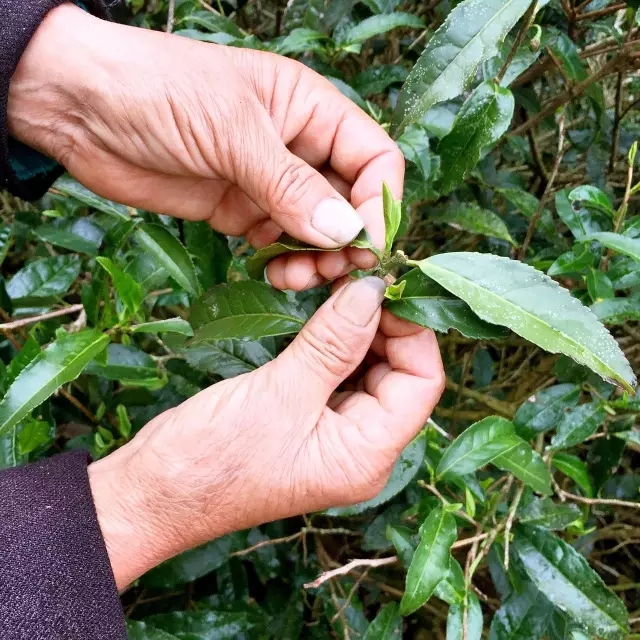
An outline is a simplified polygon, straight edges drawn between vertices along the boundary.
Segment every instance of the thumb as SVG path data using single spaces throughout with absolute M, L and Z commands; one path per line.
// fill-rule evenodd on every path
M 305 400 L 305 404 L 310 401 L 325 404 L 337 387 L 361 364 L 369 349 L 378 328 L 381 307 L 386 286 L 380 278 L 367 277 L 349 283 L 330 298 L 316 313 L 297 336 L 293 342 L 276 360 L 274 364 L 278 369 L 278 380 L 287 388 L 299 390 Z
M 244 178 L 239 185 L 245 193 L 285 231 L 297 239 L 321 248 L 335 248 L 349 244 L 364 227 L 364 221 L 346 199 L 340 195 L 320 173 L 301 159 L 289 151 L 275 132 L 262 130 L 268 139 L 261 144 L 252 144 L 246 162 Z

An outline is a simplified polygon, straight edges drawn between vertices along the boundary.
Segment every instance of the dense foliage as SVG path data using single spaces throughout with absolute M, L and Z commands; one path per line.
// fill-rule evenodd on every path
M 640 24 L 637 1 L 585 0 L 446 0 L 415 3 L 410 0 L 292 0 L 286 5 L 259 0 L 240 6 L 203 0 L 128 0 L 124 21 L 213 43 L 262 49 L 298 58 L 322 74 L 394 135 L 408 162 L 403 205 L 385 197 L 388 242 L 379 267 L 399 277 L 385 303 L 392 313 L 438 331 L 447 374 L 447 390 L 432 419 L 402 455 L 385 490 L 372 501 L 234 533 L 176 558 L 145 575 L 122 596 L 133 640 L 404 638 L 563 640 L 640 638 L 640 477 L 638 473 L 640 400 L 633 372 L 640 369 L 640 187 L 635 140 L 640 136 Z M 309 249 L 288 238 L 255 255 L 243 240 L 220 236 L 202 223 L 184 222 L 108 202 L 64 176 L 35 207 L 0 193 L 1 329 L 0 400 L 0 466 L 9 467 L 84 445 L 100 458 L 129 440 L 149 419 L 216 381 L 251 371 L 275 357 L 329 293 L 324 289 L 296 295 L 277 292 L 261 280 L 266 261 L 284 251 Z M 252 308 L 237 303 L 251 294 Z

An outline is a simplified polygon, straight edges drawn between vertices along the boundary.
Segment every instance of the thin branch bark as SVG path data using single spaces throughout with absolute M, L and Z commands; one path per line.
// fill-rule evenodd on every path
M 538 221 L 542 214 L 545 205 L 552 191 L 552 187 L 558 173 L 559 167 L 563 157 L 564 151 L 563 151 L 565 136 L 564 115 L 561 115 L 558 123 L 559 128 L 558 137 L 558 145 L 556 159 L 544 192 L 541 198 L 538 208 L 532 216 L 529 225 L 525 239 L 520 249 L 519 256 L 519 260 L 524 260 L 526 256 L 526 252 L 532 239 Z
M 397 556 L 377 559 L 356 559 L 341 567 L 328 571 L 324 572 L 315 580 L 303 585 L 305 589 L 316 588 L 331 579 L 335 577 L 348 574 L 351 571 L 359 567 L 367 567 L 372 568 L 396 563 L 399 560 Z
M 83 304 L 79 303 L 62 309 L 56 310 L 39 315 L 20 319 L 6 323 L 0 324 L 0 331 L 5 332 L 10 331 L 34 324 L 41 321 L 45 321 L 54 318 L 68 315 L 79 312 L 83 310 Z
M 571 87 L 556 98 L 543 109 L 528 120 L 508 133 L 509 136 L 517 136 L 525 133 L 547 117 L 551 115 L 560 107 L 571 100 L 576 98 L 583 94 L 591 85 L 599 81 L 608 75 L 617 71 L 618 69 L 626 59 L 626 55 L 619 55 L 608 62 L 600 69 L 591 76 Z

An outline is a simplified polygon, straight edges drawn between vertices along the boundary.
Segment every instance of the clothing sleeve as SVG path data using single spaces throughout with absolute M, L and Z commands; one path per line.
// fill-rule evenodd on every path
M 0 472 L 0 637 L 4 640 L 127 640 L 124 617 L 104 540 L 101 533 L 90 488 L 87 469 L 89 457 L 85 451 L 62 454 L 33 464 Z
M 7 118 L 7 111 L 9 83 L 31 38 L 46 15 L 49 11 L 69 0 L 0 0 L 0 190 L 7 189 L 16 196 L 26 200 L 36 200 L 43 196 L 50 186 L 64 171 L 58 163 L 14 139 L 9 136 Z M 83 0 L 75 3 L 101 17 L 106 17 L 105 3 L 100 0 Z

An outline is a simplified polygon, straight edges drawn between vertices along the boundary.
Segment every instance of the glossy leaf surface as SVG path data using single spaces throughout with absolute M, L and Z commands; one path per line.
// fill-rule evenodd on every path
M 110 338 L 95 330 L 89 329 L 78 333 L 70 334 L 63 333 L 24 368 L 13 382 L 0 403 L 0 435 L 7 432 L 56 391 L 60 386 L 77 378 L 92 359 L 106 348 Z
M 589 367 L 605 379 L 613 381 L 631 391 L 637 382 L 629 364 L 617 343 L 595 316 L 566 290 L 542 273 L 520 262 L 488 254 L 466 253 L 450 253 L 437 255 L 422 261 L 418 265 L 424 273 L 455 295 L 461 298 L 485 321 L 506 326 L 518 334 L 550 352 L 562 353 Z
M 199 298 L 193 306 L 190 321 L 196 333 L 191 344 L 197 344 L 204 341 L 236 339 L 257 339 L 270 336 L 284 335 L 299 332 L 307 318 L 303 310 L 283 293 L 276 290 L 264 283 L 253 281 L 246 281 L 216 286 Z

